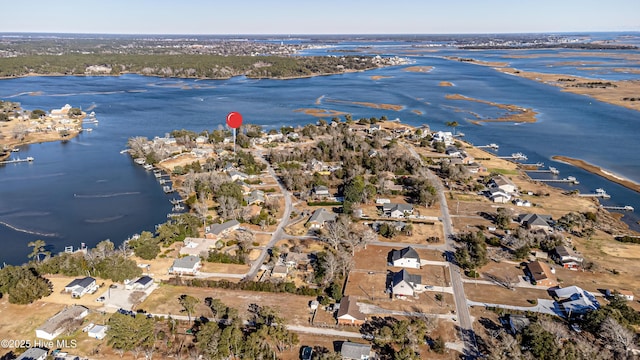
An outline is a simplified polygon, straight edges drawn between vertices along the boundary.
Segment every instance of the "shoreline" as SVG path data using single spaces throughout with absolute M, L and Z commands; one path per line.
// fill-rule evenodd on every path
M 616 183 L 636 192 L 640 193 L 640 184 L 634 182 L 634 181 L 618 176 L 595 165 L 585 162 L 584 160 L 567 157 L 565 156 L 555 155 L 550 158 L 556 161 L 568 164 L 579 168 L 593 174 L 597 175 L 615 183 Z

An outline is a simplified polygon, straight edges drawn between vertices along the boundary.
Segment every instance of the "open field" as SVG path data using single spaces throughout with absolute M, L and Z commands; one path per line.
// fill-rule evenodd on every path
M 500 286 L 492 285 L 469 283 L 464 284 L 465 293 L 468 299 L 470 300 L 495 304 L 499 304 L 529 307 L 534 306 L 526 300 L 534 300 L 539 298 L 544 299 L 550 299 L 549 293 L 545 290 L 526 288 L 518 288 L 514 290 L 510 290 Z

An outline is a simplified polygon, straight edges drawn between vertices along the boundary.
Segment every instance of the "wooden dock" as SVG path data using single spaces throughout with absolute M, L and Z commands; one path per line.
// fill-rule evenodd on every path
M 597 198 L 610 199 L 611 197 L 610 195 L 606 193 L 606 191 L 600 188 L 599 188 L 595 190 L 595 193 L 578 194 L 578 196 L 583 197 L 590 197 Z
M 532 180 L 541 182 L 554 183 L 564 183 L 579 184 L 579 181 L 574 177 L 570 176 L 562 179 L 532 179 Z
M 560 174 L 559 173 L 559 169 L 558 171 L 555 167 L 550 167 L 547 169 L 528 170 L 524 170 L 527 172 L 534 173 L 550 173 L 556 175 Z
M 34 160 L 34 158 L 32 157 L 28 157 L 24 159 L 17 158 L 19 159 L 5 160 L 7 161 L 0 161 L 0 164 L 9 164 L 18 163 L 29 162 L 33 162 Z
M 634 208 L 632 206 L 628 205 L 624 206 L 601 206 L 601 208 L 608 210 L 615 210 L 628 211 L 633 212 L 634 210 Z

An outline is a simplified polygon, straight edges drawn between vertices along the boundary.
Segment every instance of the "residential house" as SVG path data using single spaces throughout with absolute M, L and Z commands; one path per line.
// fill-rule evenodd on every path
M 510 332 L 514 335 L 521 333 L 524 329 L 530 325 L 530 320 L 524 315 L 508 314 L 508 319 L 507 324 Z
M 596 310 L 600 308 L 600 306 L 595 296 L 589 292 L 577 286 L 572 286 L 565 288 L 554 289 L 555 296 L 560 299 L 556 302 L 564 311 L 568 318 L 576 315 L 580 315 L 590 311 Z
M 542 229 L 540 230 L 551 231 L 552 229 L 552 219 L 550 215 L 528 214 L 522 214 L 517 218 L 522 226 L 528 229 L 535 230 Z
M 294 268 L 300 266 L 304 266 L 306 269 L 306 267 L 310 262 L 309 255 L 305 253 L 287 252 L 284 258 L 284 262 L 286 266 L 290 268 Z
M 434 142 L 443 142 L 448 146 L 452 144 L 453 142 L 453 134 L 450 132 L 448 132 L 439 131 L 432 134 L 432 138 Z
M 317 186 L 316 185 L 313 189 L 313 195 L 316 197 L 329 197 L 330 195 L 330 193 L 328 187 L 321 185 Z
M 211 238 L 215 239 L 236 230 L 240 227 L 240 223 L 236 219 L 230 220 L 225 222 L 221 224 L 213 224 L 205 228 L 205 238 Z
M 462 152 L 461 151 L 460 149 L 454 146 L 448 146 L 445 151 L 445 154 L 449 156 L 450 157 L 461 157 Z
M 340 301 L 340 307 L 336 315 L 338 324 L 341 325 L 354 325 L 359 326 L 364 324 L 366 320 L 365 315 L 360 311 L 358 305 L 357 307 L 356 299 L 351 296 L 344 296 Z
M 393 274 L 392 283 L 392 293 L 396 296 L 414 296 L 417 290 L 421 283 L 421 276 L 408 273 L 405 269 Z
M 197 256 L 190 255 L 175 260 L 169 270 L 169 274 L 186 275 L 196 275 L 201 267 L 201 259 Z
M 83 306 L 78 305 L 74 305 L 65 308 L 50 318 L 42 325 L 36 329 L 36 337 L 48 340 L 52 340 L 67 330 L 70 330 L 69 327 L 73 322 L 81 320 L 89 314 L 89 309 Z
M 88 332 L 88 336 L 95 339 L 101 340 L 105 338 L 108 328 L 108 326 L 98 325 L 93 326 Z
M 466 164 L 466 167 L 469 172 L 473 174 L 476 174 L 480 172 L 485 172 L 487 171 L 486 167 L 485 167 L 479 163 L 475 162 L 471 162 L 471 163 Z
M 322 229 L 327 221 L 335 221 L 337 218 L 337 214 L 332 213 L 322 208 L 315 211 L 314 212 L 307 223 L 310 229 Z
M 375 358 L 373 353 L 372 355 L 371 345 L 367 344 L 363 344 L 351 342 L 342 342 L 341 353 L 342 359 L 349 360 L 367 360 Z
M 130 290 L 144 290 L 148 289 L 152 284 L 153 286 L 153 278 L 150 277 L 145 275 L 139 278 L 135 281 L 129 282 L 129 283 L 125 285 L 125 289 Z
M 259 190 L 254 190 L 249 193 L 249 195 L 244 197 L 244 199 L 247 204 L 247 205 L 262 204 L 265 202 L 265 194 L 263 191 Z
M 46 349 L 35 347 L 31 347 L 26 350 L 26 351 L 16 358 L 16 360 L 43 360 L 47 359 L 48 355 L 48 350 Z
M 65 286 L 65 292 L 70 293 L 73 298 L 79 298 L 88 293 L 93 293 L 98 290 L 98 286 L 95 279 L 91 277 L 87 277 L 80 279 L 76 279 L 71 282 Z
M 499 188 L 490 188 L 489 191 L 489 198 L 495 203 L 508 203 L 511 199 L 511 195 L 503 190 Z
M 239 180 L 244 181 L 248 179 L 249 179 L 249 175 L 246 174 L 242 172 L 236 170 L 232 170 L 228 172 L 228 174 L 231 178 L 232 182 L 233 181 Z
M 421 261 L 419 256 L 415 249 L 411 247 L 407 247 L 400 250 L 392 250 L 389 255 L 391 265 L 395 267 L 399 267 L 412 268 L 419 269 L 421 265 Z
M 531 282 L 537 285 L 550 287 L 557 285 L 557 282 L 551 271 L 551 270 L 547 264 L 539 261 L 534 261 L 527 264 L 526 271 L 531 280 Z
M 560 265 L 561 265 L 565 268 L 573 270 L 577 270 L 582 264 L 584 260 L 583 258 L 571 250 L 563 246 L 558 246 L 550 252 L 550 258 Z
M 307 169 L 310 171 L 314 172 L 318 172 L 322 171 L 325 167 L 324 163 L 323 162 L 316 159 L 312 159 L 307 165 Z
M 376 123 L 377 124 L 370 124 L 369 129 L 369 133 L 371 133 L 382 130 L 382 126 L 381 125 Z
M 509 179 L 503 175 L 499 175 L 492 178 L 489 183 L 489 187 L 492 188 L 498 188 L 502 190 L 506 193 L 509 194 L 513 194 L 516 192 L 517 188 L 515 184 Z
M 278 278 L 282 279 L 286 278 L 286 277 L 288 273 L 288 268 L 286 265 L 278 264 L 280 265 L 275 265 L 272 270 L 271 277 L 274 278 Z
M 383 206 L 383 211 L 384 215 L 394 218 L 402 218 L 406 215 L 413 214 L 413 206 L 409 204 L 399 203 L 384 203 Z

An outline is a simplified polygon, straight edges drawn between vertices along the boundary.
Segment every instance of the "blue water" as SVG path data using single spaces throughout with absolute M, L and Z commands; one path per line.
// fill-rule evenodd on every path
M 358 73 L 293 80 L 255 80 L 239 77 L 228 80 L 198 80 L 164 79 L 131 75 L 116 77 L 32 77 L 0 81 L 0 99 L 20 102 L 25 110 L 59 108 L 66 103 L 86 109 L 92 106 L 100 122 L 93 129 L 65 143 L 46 143 L 21 147 L 19 157 L 33 156 L 37 160 L 30 164 L 18 164 L 0 167 L 0 262 L 22 263 L 29 252 L 27 243 L 36 239 L 44 239 L 54 253 L 60 251 L 66 246 L 93 245 L 106 238 L 118 243 L 134 233 L 153 229 L 154 225 L 165 221 L 171 205 L 152 174 L 135 165 L 128 156 L 120 154 L 130 136 L 155 137 L 180 128 L 199 131 L 221 127 L 228 111 L 240 111 L 247 123 L 261 124 L 267 128 L 312 123 L 318 119 L 293 110 L 304 108 L 318 108 L 345 111 L 357 118 L 385 115 L 392 119 L 397 117 L 412 125 L 428 124 L 434 129 L 446 129 L 445 122 L 456 120 L 461 124 L 458 128 L 474 144 L 499 143 L 501 155 L 519 151 L 529 155 L 529 162 L 541 161 L 558 168 L 563 176 L 574 175 L 581 181 L 580 192 L 590 192 L 601 186 L 613 196 L 606 204 L 631 205 L 640 210 L 640 195 L 603 179 L 572 167 L 552 162 L 550 156 L 559 155 L 580 158 L 640 183 L 640 153 L 634 149 L 640 124 L 640 113 L 584 97 L 563 92 L 556 88 L 497 72 L 487 67 L 441 59 L 441 53 L 414 56 L 415 65 L 435 66 L 430 73 L 405 72 L 403 66 Z M 492 123 L 479 126 L 471 124 L 470 110 L 488 118 L 502 114 L 501 110 L 476 102 L 447 100 L 444 95 L 455 93 L 489 101 L 532 108 L 539 113 L 538 122 L 531 124 Z M 406 106 L 402 111 L 377 110 L 347 102 L 363 102 L 397 104 Z M 638 215 L 626 213 L 625 218 L 631 225 L 639 220 Z M 441 81 L 454 82 L 453 88 L 438 86 Z M 535 59 L 528 61 L 528 66 L 542 68 Z M 374 81 L 371 75 L 381 75 L 390 77 Z

